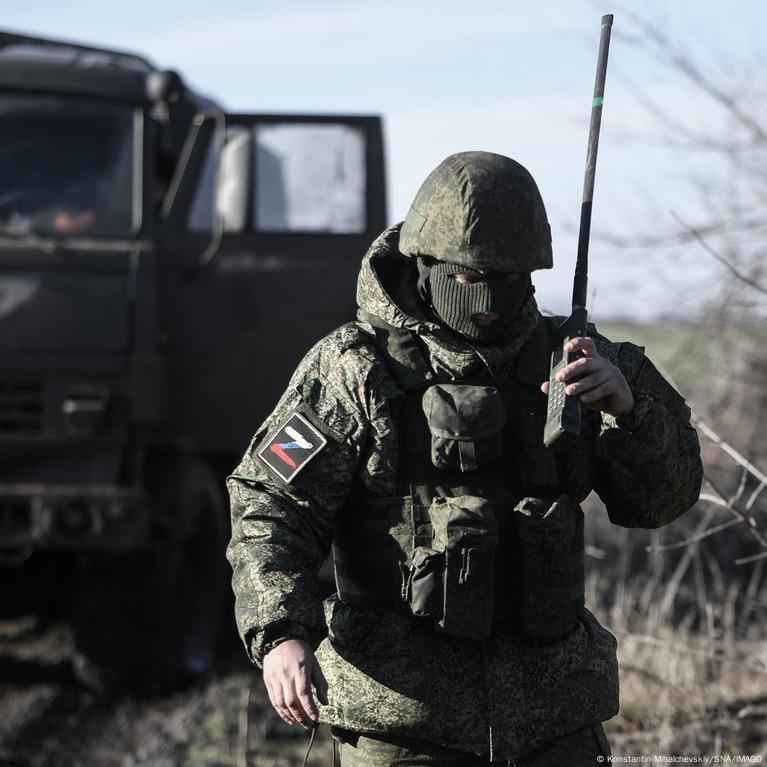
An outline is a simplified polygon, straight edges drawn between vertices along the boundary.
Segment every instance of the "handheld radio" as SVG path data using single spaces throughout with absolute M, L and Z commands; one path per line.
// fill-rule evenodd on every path
M 564 446 L 580 434 L 581 416 L 581 403 L 578 395 L 567 395 L 565 391 L 567 383 L 555 380 L 556 374 L 571 362 L 578 358 L 578 353 L 566 352 L 564 347 L 571 339 L 587 335 L 587 311 L 586 307 L 587 291 L 588 255 L 594 182 L 609 46 L 613 14 L 602 16 L 596 77 L 592 104 L 579 232 L 578 247 L 573 290 L 571 314 L 557 331 L 555 345 L 551 357 L 547 416 L 544 432 L 544 444 L 548 447 L 557 443 L 557 447 Z

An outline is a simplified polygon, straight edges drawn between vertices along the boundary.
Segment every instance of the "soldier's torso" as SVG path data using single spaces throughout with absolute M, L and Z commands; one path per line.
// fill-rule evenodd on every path
M 498 623 L 534 638 L 548 640 L 566 634 L 575 624 L 583 606 L 583 516 L 578 504 L 588 488 L 572 480 L 589 461 L 588 455 L 559 456 L 542 445 L 547 401 L 537 383 L 540 365 L 528 363 L 502 376 L 440 382 L 430 369 L 416 338 L 390 330 L 377 333 L 377 343 L 395 382 L 388 400 L 388 424 L 377 426 L 346 506 L 339 515 L 333 551 L 340 600 L 363 608 L 406 615 L 431 624 L 436 632 L 477 639 L 487 637 Z M 522 361 L 537 353 L 534 347 Z

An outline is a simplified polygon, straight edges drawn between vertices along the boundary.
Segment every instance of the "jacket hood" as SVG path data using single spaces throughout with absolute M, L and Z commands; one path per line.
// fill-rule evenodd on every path
M 430 317 L 421 305 L 416 288 L 418 276 L 415 260 L 403 255 L 399 249 L 401 222 L 384 231 L 373 243 L 363 259 L 357 285 L 358 318 L 362 321 L 379 320 L 390 326 L 415 332 L 424 343 L 429 352 L 431 364 L 437 375 L 455 379 L 473 375 L 499 374 L 508 371 L 518 351 L 534 330 L 540 316 L 533 295 L 528 299 L 507 334 L 500 339 L 497 346 L 477 346 L 465 341 Z

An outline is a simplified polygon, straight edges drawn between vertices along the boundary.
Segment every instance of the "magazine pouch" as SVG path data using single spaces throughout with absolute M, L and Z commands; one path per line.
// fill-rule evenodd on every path
M 439 552 L 430 548 L 419 546 L 414 549 L 408 569 L 406 573 L 403 589 L 403 598 L 408 603 L 413 614 L 419 617 L 439 617 L 442 613 L 443 576 L 445 559 L 444 552 Z
M 435 498 L 429 509 L 433 533 L 432 548 L 418 547 L 414 550 L 403 594 L 414 615 L 434 618 L 435 629 L 440 632 L 466 638 L 483 639 L 489 636 L 492 625 L 495 552 L 498 540 L 495 515 L 488 501 L 474 496 L 461 496 L 453 498 Z
M 568 634 L 576 625 L 584 603 L 583 556 L 583 535 L 582 512 L 563 494 L 552 503 L 539 498 L 524 498 L 514 508 L 514 518 L 517 535 L 513 563 L 514 572 L 515 614 L 521 629 L 526 635 L 540 639 L 554 639 Z

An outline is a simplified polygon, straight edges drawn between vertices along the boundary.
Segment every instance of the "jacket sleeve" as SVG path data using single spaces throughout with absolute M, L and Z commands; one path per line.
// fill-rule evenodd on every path
M 368 389 L 369 360 L 358 349 L 344 350 L 329 336 L 312 349 L 297 369 L 277 407 L 257 431 L 241 462 L 227 480 L 232 512 L 232 538 L 226 553 L 233 569 L 236 623 L 250 658 L 259 665 L 274 640 L 294 637 L 307 640 L 315 649 L 326 633 L 317 571 L 330 551 L 336 512 L 344 504 L 369 431 L 371 399 Z M 296 412 L 325 437 L 327 444 L 303 466 L 293 480 L 286 482 L 257 454 Z
M 690 411 L 684 400 L 661 375 L 639 347 L 631 343 L 611 344 L 601 337 L 596 337 L 598 351 L 621 369 L 635 396 L 635 405 L 630 413 L 615 417 L 603 413 L 601 426 L 595 445 L 597 468 L 595 490 L 605 504 L 611 522 L 626 527 L 656 528 L 672 522 L 692 506 L 699 496 L 703 473 L 697 434 L 690 422 Z

